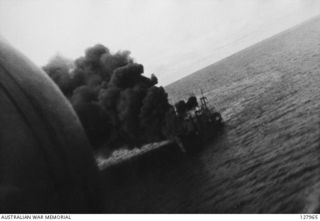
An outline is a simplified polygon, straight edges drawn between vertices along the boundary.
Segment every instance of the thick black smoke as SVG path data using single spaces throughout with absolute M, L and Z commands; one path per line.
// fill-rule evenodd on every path
M 111 54 L 108 48 L 100 44 L 99 44 L 87 49 L 85 52 L 85 56 L 80 58 L 76 59 L 75 64 L 75 68 L 73 74 L 74 79 L 77 86 L 83 85 L 87 85 L 93 87 L 99 86 L 103 83 L 109 82 L 112 76 L 114 70 L 120 67 L 127 66 L 125 65 L 133 63 L 133 59 L 130 56 L 130 52 L 126 51 L 120 51 L 114 54 Z
M 144 133 L 148 138 L 149 143 L 154 140 L 160 140 L 164 138 L 163 129 L 165 125 L 166 115 L 170 107 L 168 100 L 168 96 L 164 89 L 161 87 L 154 86 L 149 88 L 147 93 L 143 100 L 143 106 L 141 107 L 141 111 L 139 116 L 141 124 L 142 129 Z
M 70 96 L 75 87 L 75 85 L 73 85 L 73 81 L 71 75 L 71 71 L 73 67 L 73 62 L 59 55 L 57 55 L 51 59 L 47 65 L 43 67 L 44 70 L 59 87 L 63 93 L 67 96 Z
M 143 68 L 143 66 L 138 64 L 129 64 L 115 69 L 110 80 L 109 85 L 112 86 L 117 87 L 122 89 L 131 88 L 140 82 L 142 78 Z
M 43 68 L 69 99 L 78 115 L 91 142 L 96 147 L 104 145 L 112 148 L 116 148 L 124 144 L 131 146 L 140 145 L 144 143 L 156 141 L 163 139 L 170 133 L 174 111 L 173 107 L 168 102 L 168 96 L 162 87 L 157 87 L 158 80 L 153 73 L 150 78 L 143 75 L 144 70 L 143 65 L 135 63 L 131 57 L 129 51 L 120 51 L 112 54 L 109 49 L 101 44 L 98 44 L 87 49 L 84 56 L 77 59 L 73 62 L 69 62 L 65 59 L 57 58 L 53 59 Z

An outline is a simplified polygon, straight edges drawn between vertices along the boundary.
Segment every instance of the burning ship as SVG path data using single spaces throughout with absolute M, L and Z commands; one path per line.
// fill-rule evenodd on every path
M 181 128 L 180 133 L 178 133 L 176 141 L 180 147 L 184 152 L 195 152 L 200 150 L 203 145 L 213 139 L 223 131 L 223 120 L 221 115 L 215 108 L 208 105 L 208 98 L 202 94 L 199 99 L 200 103 L 197 107 L 192 110 L 188 111 L 184 117 L 181 123 Z

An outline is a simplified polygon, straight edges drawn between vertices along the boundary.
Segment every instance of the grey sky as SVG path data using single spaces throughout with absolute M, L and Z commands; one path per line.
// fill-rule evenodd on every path
M 50 57 L 58 53 L 70 58 L 75 58 L 83 54 L 84 49 L 97 43 L 102 43 L 113 51 L 129 49 L 136 61 L 144 64 L 146 75 L 154 73 L 158 76 L 161 84 L 166 84 L 178 79 L 233 53 L 310 18 L 320 14 L 320 1 L 316 0 L 0 0 L 0 34 L 25 54 L 38 65 L 44 65 Z

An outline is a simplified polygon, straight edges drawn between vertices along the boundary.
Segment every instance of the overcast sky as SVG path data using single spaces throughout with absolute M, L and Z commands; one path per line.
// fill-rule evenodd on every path
M 37 64 L 44 65 L 50 57 L 58 53 L 73 59 L 83 55 L 85 49 L 97 43 L 102 43 L 113 51 L 129 49 L 137 62 L 144 64 L 146 75 L 154 73 L 159 77 L 160 84 L 164 85 L 189 74 L 235 52 L 302 22 L 320 13 L 320 0 L 314 0 L 0 0 L 0 34 Z

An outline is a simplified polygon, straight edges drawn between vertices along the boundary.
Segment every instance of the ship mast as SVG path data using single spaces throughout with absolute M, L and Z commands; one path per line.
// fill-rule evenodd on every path
M 201 107 L 202 110 L 206 110 L 209 108 L 207 106 L 208 100 L 206 96 L 204 96 L 203 91 L 201 88 L 201 95 L 200 99 Z

